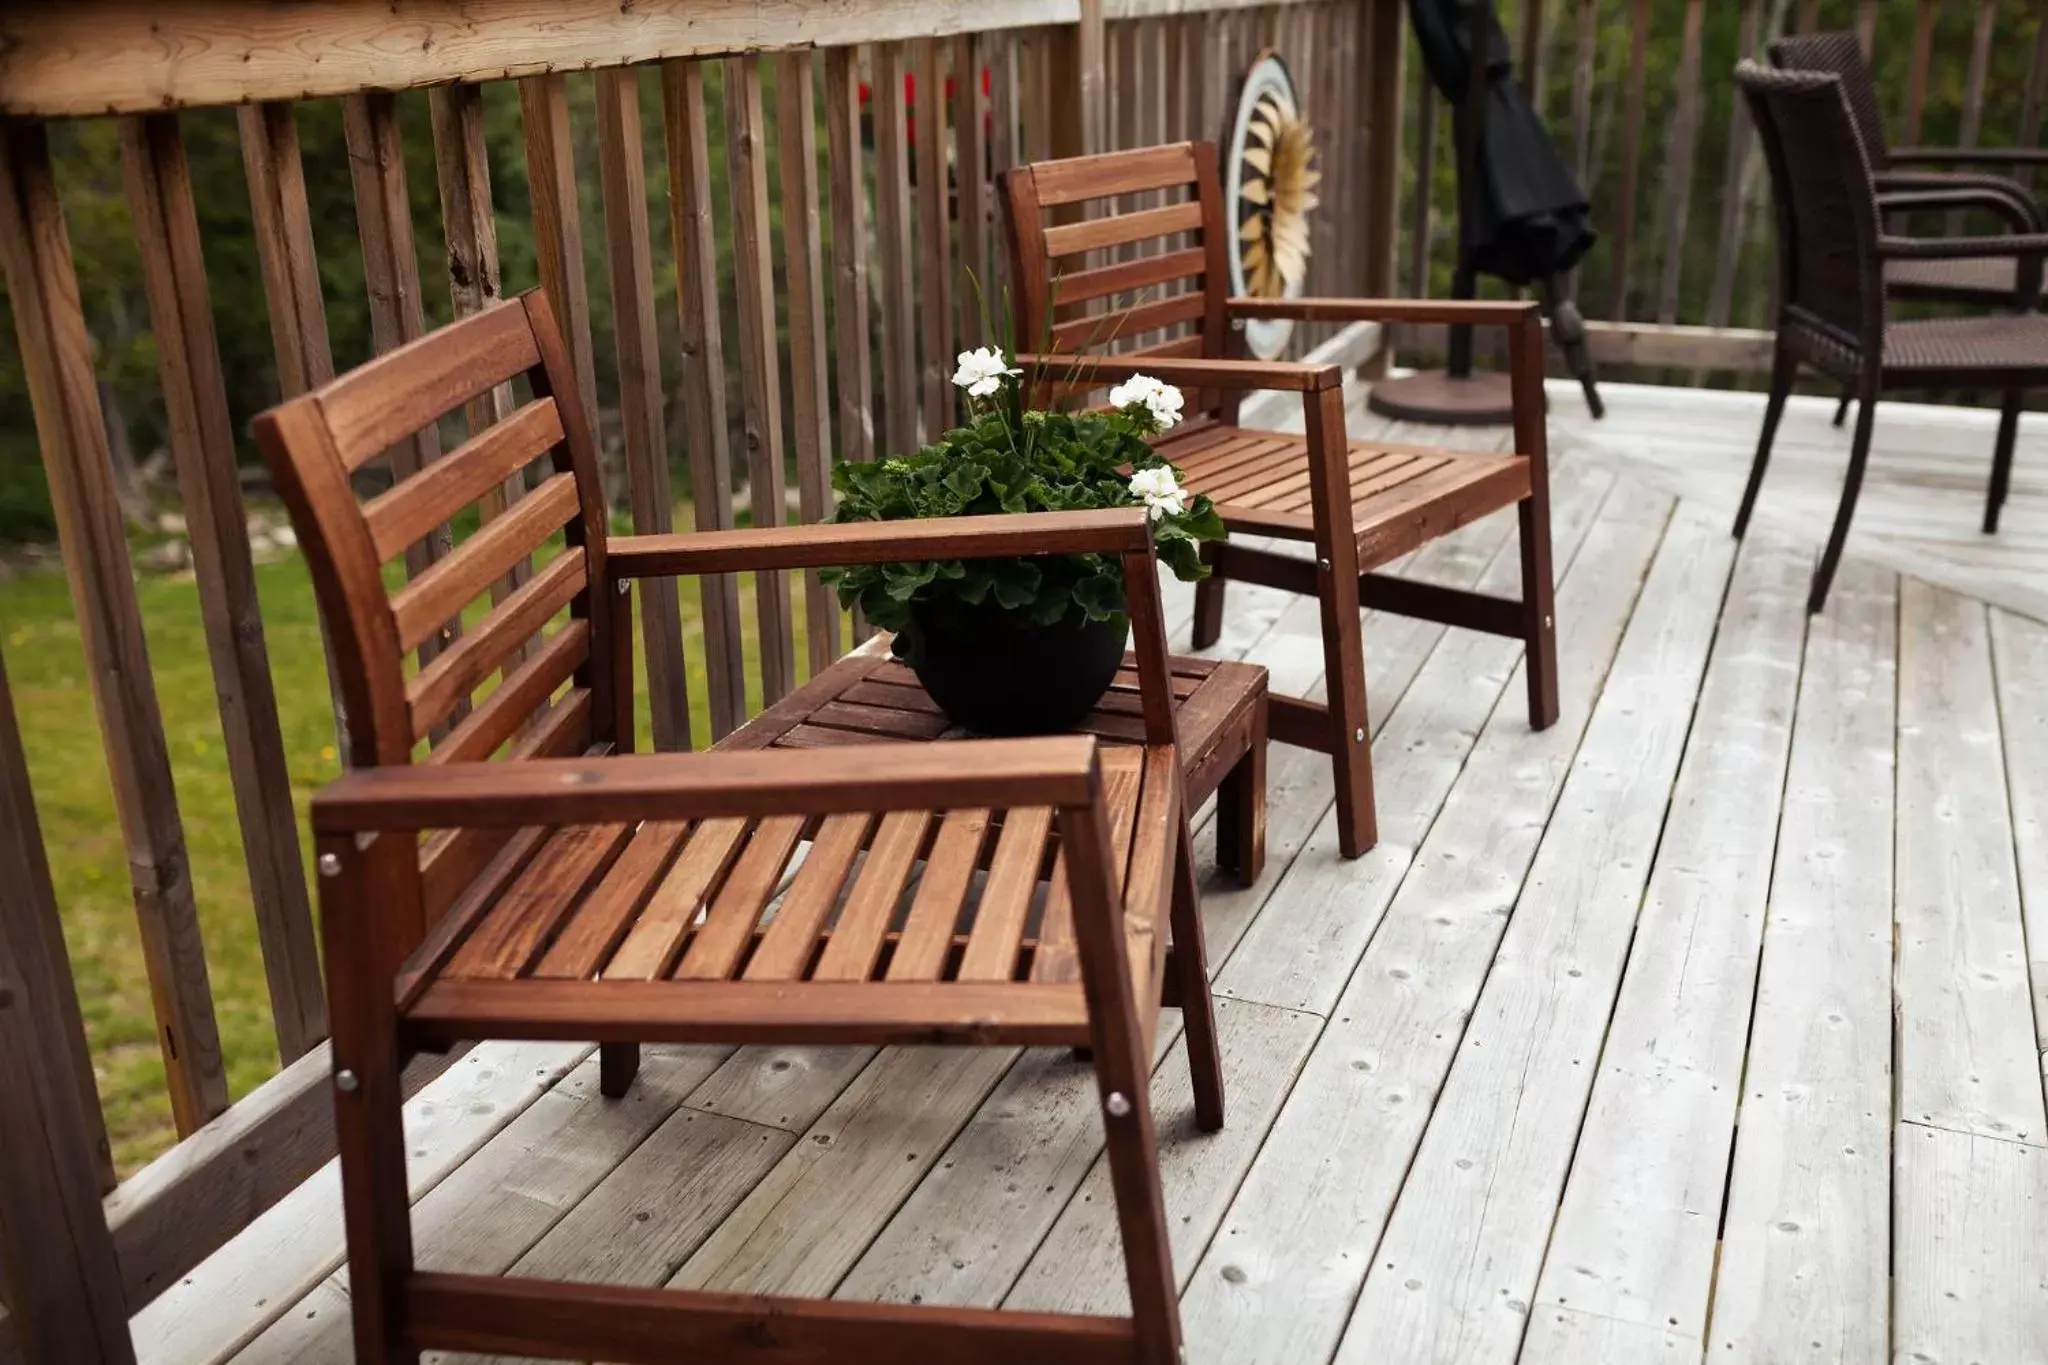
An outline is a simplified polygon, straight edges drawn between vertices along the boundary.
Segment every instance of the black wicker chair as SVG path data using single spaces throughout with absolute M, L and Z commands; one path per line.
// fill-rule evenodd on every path
M 2039 291 L 2048 233 L 1921 239 L 1885 234 L 1872 172 L 1839 77 L 1828 72 L 1771 70 L 1745 60 L 1735 74 L 1752 113 L 1771 175 L 1777 208 L 1780 301 L 1771 389 L 1760 441 L 1734 528 L 1742 536 L 1753 511 L 1787 395 L 1802 364 L 1850 387 L 1861 401 L 1841 503 L 1810 594 L 1809 610 L 1821 611 L 1846 539 L 1867 462 L 1877 397 L 1883 390 L 1975 387 L 2005 391 L 1986 509 L 1985 530 L 1994 531 L 2009 481 L 2021 394 L 2027 388 L 2048 386 L 2048 316 L 2032 313 L 1893 322 L 1886 319 L 1886 266 L 1892 262 L 2014 259 L 2020 289 Z

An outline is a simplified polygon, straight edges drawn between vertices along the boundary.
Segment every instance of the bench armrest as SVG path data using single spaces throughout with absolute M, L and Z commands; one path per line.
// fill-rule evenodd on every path
M 1027 382 L 1046 382 L 1092 386 L 1118 382 L 1143 374 L 1187 388 L 1247 391 L 1269 390 L 1311 392 L 1342 387 L 1343 371 L 1341 366 L 1272 361 L 1174 358 L 1151 356 L 1111 356 L 1023 353 L 1016 357 L 1017 364 L 1026 372 Z
M 1228 300 L 1226 307 L 1230 317 L 1246 319 L 1290 319 L 1299 321 L 1468 324 L 1513 326 L 1540 315 L 1540 308 L 1534 301 L 1331 298 L 1268 299 L 1238 296 Z
M 322 837 L 457 828 L 516 828 L 745 817 L 804 816 L 914 809 L 1073 807 L 1093 802 L 1101 785 L 1094 736 L 1068 735 L 1039 738 L 875 745 L 823 750 L 744 750 L 360 768 L 344 773 L 312 799 L 312 827 Z

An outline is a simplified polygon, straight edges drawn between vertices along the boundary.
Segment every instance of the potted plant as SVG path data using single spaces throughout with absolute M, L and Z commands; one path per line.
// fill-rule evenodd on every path
M 1148 506 L 1158 558 L 1185 582 L 1207 576 L 1198 543 L 1223 537 L 1225 528 L 1207 498 L 1182 489 L 1177 469 L 1159 457 L 1145 439 L 1175 426 L 1183 408 L 1178 389 L 1141 375 L 1111 390 L 1111 410 L 1074 413 L 1026 410 L 1017 371 L 998 349 L 961 352 L 953 382 L 966 392 L 966 421 L 913 454 L 835 467 L 839 522 Z M 894 648 L 953 721 L 980 734 L 1018 734 L 1062 731 L 1077 723 L 1108 689 L 1123 658 L 1128 630 L 1121 566 L 1109 555 L 1083 554 L 992 560 L 861 565 L 826 572 L 846 606 L 858 605 L 874 626 L 894 632 Z

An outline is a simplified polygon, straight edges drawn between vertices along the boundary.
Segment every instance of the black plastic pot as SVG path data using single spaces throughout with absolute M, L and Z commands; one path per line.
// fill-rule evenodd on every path
M 906 658 L 928 693 L 954 722 L 979 734 L 1004 736 L 1053 733 L 1069 730 L 1081 720 L 1109 688 L 1124 657 L 1128 626 L 1124 618 L 1039 625 L 1023 614 L 988 604 L 973 607 L 951 602 L 935 606 L 915 604 L 912 613 L 919 639 Z

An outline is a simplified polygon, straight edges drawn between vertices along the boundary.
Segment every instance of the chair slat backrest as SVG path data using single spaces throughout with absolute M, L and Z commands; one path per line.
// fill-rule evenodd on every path
M 1871 172 L 1838 77 L 1820 72 L 1773 71 L 1745 60 L 1735 75 L 1751 110 L 1770 171 L 1777 208 L 1782 320 L 1806 326 L 1849 348 L 1880 346 L 1884 321 L 1881 266 L 1877 253 L 1878 221 Z
M 594 744 L 631 747 L 630 673 L 623 609 L 606 597 L 604 505 L 590 435 L 575 378 L 545 295 L 536 291 L 491 307 L 396 350 L 256 418 L 255 434 L 290 513 L 313 577 L 346 714 L 350 764 L 360 766 L 582 753 Z M 531 398 L 433 464 L 364 499 L 357 494 L 360 472 L 395 442 L 442 419 L 478 396 L 523 378 Z M 406 581 L 399 581 L 393 563 L 507 487 L 524 494 Z
M 1767 50 L 1772 64 L 1781 70 L 1826 73 L 1838 76 L 1853 121 L 1873 170 L 1882 172 L 1890 167 L 1889 146 L 1877 85 L 1854 32 L 1832 32 L 1787 36 L 1773 41 Z
M 1017 342 L 1020 349 L 1072 353 L 1150 354 L 1165 357 L 1223 358 L 1230 352 L 1226 321 L 1229 234 L 1213 143 L 1182 143 L 1044 162 L 1013 168 L 1004 179 L 1012 229 Z

